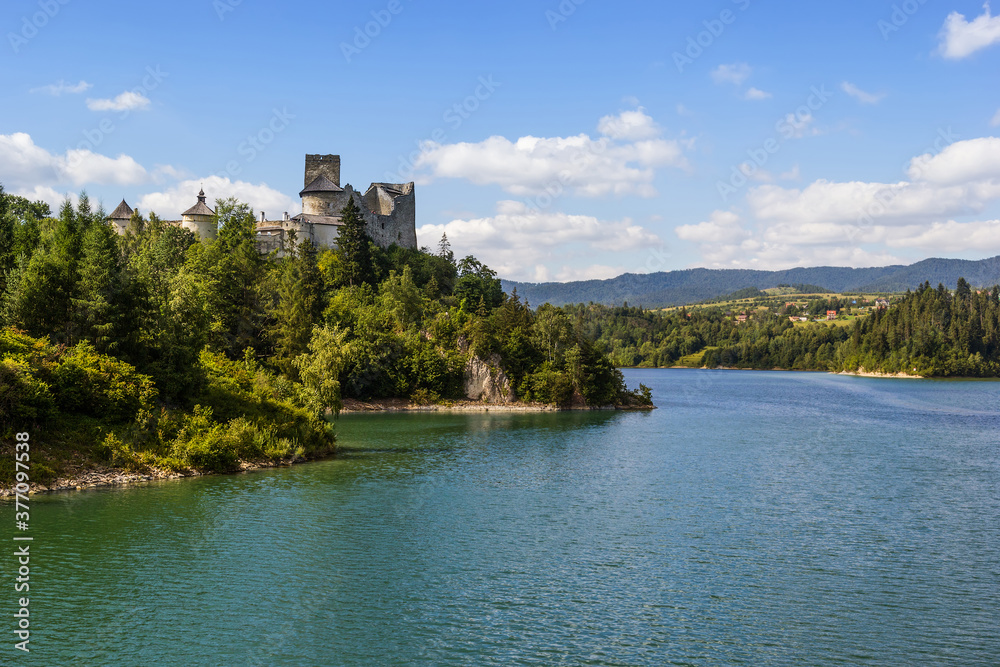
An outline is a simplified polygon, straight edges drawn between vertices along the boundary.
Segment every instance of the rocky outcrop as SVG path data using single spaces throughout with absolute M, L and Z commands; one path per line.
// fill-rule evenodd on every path
M 516 399 L 509 379 L 500 366 L 501 358 L 497 355 L 492 355 L 487 362 L 473 355 L 467 363 L 464 373 L 464 390 L 468 399 L 491 404 L 500 404 L 513 403 Z

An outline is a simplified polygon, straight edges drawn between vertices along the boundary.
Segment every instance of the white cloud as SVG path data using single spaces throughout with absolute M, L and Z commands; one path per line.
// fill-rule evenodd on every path
M 716 69 L 711 72 L 712 79 L 718 84 L 727 83 L 731 83 L 735 85 L 740 85 L 749 77 L 752 72 L 751 67 L 746 63 L 720 64 Z
M 684 240 L 705 244 L 725 244 L 744 239 L 750 236 L 750 233 L 743 229 L 740 217 L 731 211 L 714 211 L 709 220 L 693 225 L 685 225 L 677 227 L 675 231 L 678 237 Z
M 126 91 L 112 99 L 87 99 L 87 107 L 93 111 L 122 111 L 143 110 L 149 107 L 151 103 L 149 99 L 140 93 L 132 91 Z
M 415 164 L 418 170 L 423 172 L 421 182 L 426 183 L 436 178 L 462 178 L 478 185 L 498 185 L 511 194 L 524 197 L 539 196 L 557 197 L 567 192 L 582 196 L 628 195 L 653 196 L 657 193 L 652 185 L 657 169 L 663 167 L 687 168 L 684 151 L 692 146 L 691 140 L 664 139 L 658 136 L 663 130 L 641 109 L 603 118 L 599 124 L 602 137 L 593 138 L 585 134 L 563 138 L 522 137 L 514 141 L 496 135 L 478 143 L 444 144 L 425 142 Z
M 980 50 L 1000 42 L 1000 16 L 992 17 L 988 1 L 984 6 L 984 13 L 970 22 L 966 20 L 965 16 L 957 12 L 952 12 L 946 19 L 940 34 L 939 54 L 948 59 L 961 59 L 967 57 Z
M 642 106 L 633 111 L 626 111 L 616 116 L 605 116 L 598 122 L 598 130 L 602 135 L 613 138 L 631 141 L 655 138 L 662 134 L 662 130 L 654 120 L 646 114 Z
M 213 175 L 203 179 L 194 179 L 183 181 L 165 191 L 146 194 L 138 200 L 138 207 L 145 213 L 152 211 L 164 219 L 179 219 L 181 213 L 196 204 L 198 191 L 203 188 L 213 209 L 215 200 L 235 197 L 241 201 L 251 205 L 256 212 L 265 211 L 269 220 L 278 219 L 285 211 L 293 215 L 299 213 L 301 203 L 264 184 L 253 184 Z
M 998 110 L 991 120 L 989 124 L 993 127 L 1000 127 L 1000 108 Z
M 50 84 L 32 89 L 28 92 L 35 94 L 36 93 L 42 93 L 54 96 L 59 96 L 63 94 L 77 94 L 82 93 L 91 88 L 93 85 L 83 80 L 76 84 L 69 84 L 62 80 L 54 84 Z
M 852 83 L 844 81 L 841 85 L 841 89 L 850 96 L 858 100 L 861 104 L 872 105 L 878 104 L 886 95 L 882 93 L 875 94 L 866 92 L 862 90 Z
M 123 155 L 113 158 L 86 150 L 69 150 L 64 154 L 54 154 L 36 145 L 27 133 L 15 133 L 10 135 L 0 135 L 0 182 L 16 187 L 53 186 L 63 184 L 78 186 L 89 184 L 108 184 L 131 185 L 146 182 L 150 179 L 150 174 L 130 156 Z
M 583 268 L 563 267 L 556 275 L 555 280 L 560 282 L 584 281 L 589 280 L 604 280 L 614 278 L 629 272 L 628 268 L 624 266 L 611 266 L 598 264 L 594 264 Z
M 643 249 L 662 246 L 662 241 L 655 234 L 626 218 L 616 221 L 604 221 L 592 216 L 537 210 L 515 201 L 500 201 L 495 216 L 464 220 L 454 220 L 445 224 L 422 226 L 417 230 L 423 244 L 434 244 L 445 232 L 458 255 L 473 252 L 502 276 L 509 279 L 537 281 L 577 279 L 585 275 L 591 277 L 611 277 L 628 271 L 620 267 L 634 265 L 637 271 L 644 261 Z M 609 257 L 625 258 L 615 266 L 605 262 Z M 587 269 L 573 268 L 583 264 Z M 552 266 L 562 267 L 553 272 Z
M 24 197 L 31 201 L 42 201 L 48 204 L 55 214 L 68 197 L 75 207 L 80 199 L 77 193 L 68 191 L 64 192 L 60 191 L 48 186 L 36 186 L 30 188 L 22 187 L 15 188 L 11 190 L 12 194 Z
M 936 155 L 927 154 L 916 157 L 911 161 L 907 174 L 912 181 L 925 181 L 941 185 L 957 184 L 994 179 L 1000 180 L 1000 138 L 986 137 L 952 143 Z
M 928 227 L 898 231 L 887 238 L 885 243 L 890 247 L 915 248 L 931 252 L 960 252 L 972 250 L 993 254 L 1000 252 L 1000 220 L 978 221 L 963 223 L 950 220 L 946 222 L 936 222 Z
M 769 99 L 773 97 L 772 94 L 751 86 L 751 88 L 745 92 L 744 99 L 754 101 Z
M 815 181 L 802 188 L 786 188 L 772 183 L 753 187 L 747 192 L 743 217 L 732 211 L 715 211 L 707 221 L 675 228 L 678 238 L 699 244 L 703 262 L 720 267 L 786 268 L 805 265 L 869 266 L 908 261 L 894 254 L 895 249 L 919 250 L 923 256 L 951 252 L 1000 253 L 1000 221 L 956 221 L 956 217 L 980 215 L 1000 199 L 1000 138 L 986 137 L 952 143 L 935 155 L 921 155 L 911 159 L 906 179 L 895 183 Z

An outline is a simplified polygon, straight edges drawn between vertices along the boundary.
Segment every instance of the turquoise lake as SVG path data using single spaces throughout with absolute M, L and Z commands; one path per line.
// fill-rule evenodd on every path
M 826 374 L 626 370 L 630 386 L 650 385 L 659 409 L 653 412 L 384 414 L 343 416 L 338 423 L 341 454 L 332 460 L 250 474 L 162 482 L 127 489 L 40 496 L 32 498 L 31 655 L 14 651 L 14 558 L 5 557 L 1 664 L 77 665 L 1000 665 L 1000 382 L 870 380 Z M 3 521 L 12 526 L 14 507 L 4 504 Z

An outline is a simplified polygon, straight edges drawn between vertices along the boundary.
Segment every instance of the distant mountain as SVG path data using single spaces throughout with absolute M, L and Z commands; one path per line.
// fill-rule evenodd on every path
M 1000 283 L 1000 256 L 977 261 L 946 259 L 928 259 L 909 266 L 900 265 L 860 269 L 837 267 L 797 268 L 783 271 L 727 270 L 696 269 L 648 274 L 625 274 L 614 279 L 558 283 L 527 283 L 503 281 L 504 290 L 510 293 L 514 289 L 533 306 L 549 303 L 558 306 L 567 304 L 592 302 L 613 305 L 629 304 L 651 308 L 689 304 L 710 300 L 748 288 L 767 289 L 783 285 L 809 284 L 840 293 L 850 291 L 881 292 L 899 292 L 915 288 L 927 280 L 935 287 L 941 282 L 952 289 L 961 276 L 977 287 L 990 287 Z

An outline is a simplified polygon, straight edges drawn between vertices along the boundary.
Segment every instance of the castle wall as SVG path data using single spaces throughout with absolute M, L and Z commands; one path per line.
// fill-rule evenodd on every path
M 339 226 L 335 225 L 321 224 L 316 224 L 311 226 L 313 227 L 313 243 L 318 247 L 322 247 L 331 248 L 336 247 L 339 234 Z

